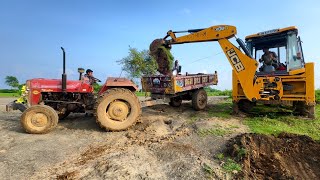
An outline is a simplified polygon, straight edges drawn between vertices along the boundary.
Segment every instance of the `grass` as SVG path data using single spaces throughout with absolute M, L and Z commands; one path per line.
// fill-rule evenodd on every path
M 197 121 L 201 118 L 201 116 L 195 113 L 194 113 L 190 115 L 190 117 L 187 122 L 188 124 L 192 124 Z
M 150 96 L 150 93 L 148 92 L 141 92 L 137 91 L 134 93 L 138 96 L 143 97 L 148 96 L 146 97 Z
M 318 90 L 315 90 L 315 94 L 316 102 L 319 103 L 320 103 L 320 89 L 316 89 Z
M 220 153 L 216 155 L 215 158 L 219 161 L 221 165 L 223 170 L 229 173 L 237 173 L 242 171 L 241 165 L 231 158 L 230 157 L 226 157 L 223 153 Z M 244 152 L 240 152 L 243 153 L 245 153 L 245 150 L 241 150 L 243 149 L 240 150 Z M 239 155 L 240 155 L 239 151 L 238 154 Z M 241 156 L 243 155 L 242 153 Z
M 286 132 L 296 134 L 305 135 L 309 136 L 315 140 L 320 140 L 320 105 L 316 105 L 316 116 L 317 118 L 313 120 L 301 117 L 294 116 L 289 113 L 284 112 L 280 113 L 276 113 L 272 112 L 268 113 L 263 113 L 265 116 L 257 116 L 249 118 L 249 117 L 245 119 L 244 123 L 248 126 L 253 133 L 272 135 L 270 134 L 277 135 L 282 132 Z M 261 112 L 263 112 L 262 108 Z
M 227 158 L 226 162 L 222 165 L 222 168 L 227 172 L 235 172 L 233 171 L 240 172 L 242 170 L 241 165 L 236 162 L 232 159 L 231 158 Z
M 224 159 L 224 154 L 222 153 L 220 153 L 216 155 L 216 158 L 221 161 L 222 160 Z
M 17 93 L 0 93 L 0 97 L 19 97 L 19 94 Z
M 232 111 L 231 106 L 232 106 L 231 102 L 227 102 L 223 103 L 215 104 L 213 106 L 209 108 L 208 113 L 208 117 L 215 117 L 226 118 L 230 118 L 231 116 Z
M 213 175 L 214 173 L 214 169 L 209 165 L 205 163 L 204 162 L 203 169 L 204 171 L 210 175 Z
M 214 127 L 206 129 L 199 129 L 197 132 L 197 134 L 201 137 L 210 136 L 208 135 L 215 136 L 224 136 L 228 134 L 231 134 L 232 132 L 232 130 L 228 128 L 226 129 L 225 129 L 218 125 L 215 125 Z

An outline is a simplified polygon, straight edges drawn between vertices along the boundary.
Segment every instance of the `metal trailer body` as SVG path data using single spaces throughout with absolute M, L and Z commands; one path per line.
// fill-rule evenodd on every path
M 201 73 L 197 74 L 190 74 L 173 76 L 165 75 L 161 75 L 145 76 L 141 78 L 142 90 L 145 92 L 151 92 L 151 99 L 146 101 L 142 101 L 142 107 L 146 106 L 150 106 L 158 104 L 168 103 L 172 106 L 176 107 L 180 106 L 183 100 L 192 100 L 193 105 L 194 109 L 199 110 L 204 109 L 207 103 L 207 95 L 203 88 L 212 85 L 217 85 L 218 81 L 218 76 L 216 71 L 214 74 L 205 74 Z

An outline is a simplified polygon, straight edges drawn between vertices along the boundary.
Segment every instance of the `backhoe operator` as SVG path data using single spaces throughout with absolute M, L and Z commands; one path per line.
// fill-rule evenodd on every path
M 276 70 L 278 67 L 278 57 L 276 53 L 272 51 L 269 51 L 269 48 L 263 48 L 263 51 L 264 53 L 259 61 L 259 62 L 263 62 L 263 66 L 260 69 L 260 71 L 264 71 L 263 70 L 265 66 L 269 66 L 272 65 Z

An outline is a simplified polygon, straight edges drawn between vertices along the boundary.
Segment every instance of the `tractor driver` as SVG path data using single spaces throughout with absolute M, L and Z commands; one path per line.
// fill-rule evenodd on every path
M 93 76 L 93 71 L 91 69 L 87 69 L 86 72 L 86 73 L 83 78 L 83 81 L 86 83 L 91 85 L 96 82 L 101 82 L 101 81 Z
M 263 71 L 264 67 L 267 66 L 272 65 L 276 70 L 278 67 L 278 57 L 275 52 L 269 51 L 269 48 L 263 48 L 263 51 L 264 53 L 259 61 L 259 62 L 263 62 L 263 66 L 260 69 L 260 71 Z

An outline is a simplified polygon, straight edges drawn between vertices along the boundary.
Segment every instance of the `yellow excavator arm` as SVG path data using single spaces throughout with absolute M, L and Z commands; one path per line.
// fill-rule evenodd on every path
M 235 26 L 225 25 L 218 25 L 203 29 L 196 29 L 184 31 L 177 31 L 175 32 L 170 30 L 164 38 L 164 43 L 167 45 L 202 42 L 218 41 L 221 47 L 239 80 L 244 92 L 245 96 L 251 101 L 255 101 L 261 98 L 259 92 L 263 87 L 263 82 L 261 82 L 255 78 L 256 68 L 257 70 L 258 65 L 257 61 L 251 57 L 251 55 L 244 44 L 242 40 L 236 37 L 237 30 Z M 229 39 L 235 37 L 240 46 L 244 53 L 230 42 Z M 192 33 L 185 35 L 178 37 L 176 35 L 177 33 Z M 167 39 L 170 37 L 172 39 Z

